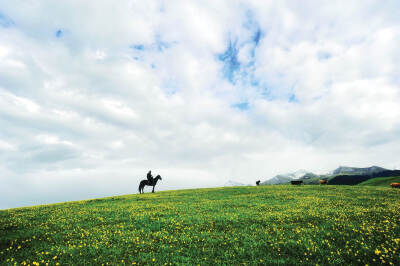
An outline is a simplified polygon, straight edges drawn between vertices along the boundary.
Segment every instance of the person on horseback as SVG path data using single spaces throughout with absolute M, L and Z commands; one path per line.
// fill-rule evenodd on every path
M 153 184 L 153 179 L 154 181 L 152 174 L 151 173 L 151 169 L 147 174 L 147 178 L 150 184 Z
M 156 186 L 158 181 L 163 179 L 162 178 L 160 175 L 157 175 L 154 179 L 152 175 L 151 176 L 151 171 L 149 171 L 149 173 L 147 175 L 148 179 L 141 180 L 140 184 L 138 189 L 140 194 L 144 193 L 144 187 L 147 186 L 153 186 L 152 193 L 154 193 L 155 186 Z

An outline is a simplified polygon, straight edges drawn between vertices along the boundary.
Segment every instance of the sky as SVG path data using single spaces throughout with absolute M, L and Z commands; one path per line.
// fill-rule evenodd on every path
M 270 178 L 277 174 L 304 169 L 317 173 L 326 173 L 340 166 L 366 167 L 376 165 L 392 169 L 400 169 L 400 4 L 399 0 L 309 1 L 231 1 L 173 1 L 104 1 L 2 0 L 0 4 L 0 209 L 136 193 L 138 185 L 149 170 L 162 176 L 155 190 L 163 190 L 221 186 L 230 180 L 247 184 Z

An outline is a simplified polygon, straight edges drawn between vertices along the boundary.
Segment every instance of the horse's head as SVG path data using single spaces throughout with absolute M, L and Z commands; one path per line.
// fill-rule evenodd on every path
M 157 179 L 162 180 L 161 176 L 159 175 L 158 175 L 154 178 Z

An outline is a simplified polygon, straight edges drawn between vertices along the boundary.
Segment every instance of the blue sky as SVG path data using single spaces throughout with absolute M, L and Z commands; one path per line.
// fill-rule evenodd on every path
M 0 3 L 0 157 L 0 208 L 5 208 L 133 193 L 149 169 L 163 177 L 159 190 L 219 186 L 231 180 L 248 184 L 260 179 L 265 180 L 277 174 L 304 169 L 324 174 L 340 165 L 366 167 L 374 164 L 389 168 L 400 168 L 400 163 L 395 155 L 400 153 L 400 64 L 400 5 L 398 1 L 303 1 L 297 3 L 292 1 L 126 1 L 116 3 L 107 1 L 65 1 L 8 1 Z

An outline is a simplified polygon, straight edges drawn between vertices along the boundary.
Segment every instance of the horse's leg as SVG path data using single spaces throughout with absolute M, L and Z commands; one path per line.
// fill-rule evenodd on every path
M 153 186 L 152 193 L 154 193 L 154 190 L 155 186 Z

